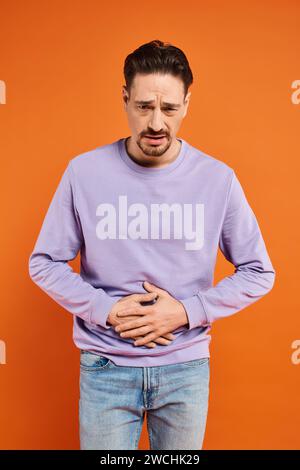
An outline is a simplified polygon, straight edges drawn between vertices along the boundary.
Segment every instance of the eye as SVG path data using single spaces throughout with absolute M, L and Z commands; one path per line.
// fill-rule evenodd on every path
M 147 108 L 149 108 L 149 106 L 147 105 L 138 105 L 138 108 L 144 110 Z M 170 112 L 172 111 L 176 111 L 176 109 L 169 107 L 163 109 Z

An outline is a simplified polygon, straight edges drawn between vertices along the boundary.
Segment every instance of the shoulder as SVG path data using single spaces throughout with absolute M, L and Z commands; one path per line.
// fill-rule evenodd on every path
M 105 167 L 106 164 L 112 160 L 113 155 L 115 155 L 117 141 L 103 145 L 92 149 L 76 155 L 68 161 L 68 167 L 73 175 L 81 175 L 91 171 L 95 170 L 95 168 L 101 166 Z
M 188 150 L 189 160 L 191 164 L 194 168 L 200 167 L 202 172 L 203 172 L 209 177 L 213 176 L 214 178 L 218 177 L 224 180 L 225 179 L 229 182 L 231 182 L 233 178 L 234 174 L 234 169 L 229 165 L 219 158 L 218 159 L 215 155 L 209 154 L 198 148 L 188 143 Z

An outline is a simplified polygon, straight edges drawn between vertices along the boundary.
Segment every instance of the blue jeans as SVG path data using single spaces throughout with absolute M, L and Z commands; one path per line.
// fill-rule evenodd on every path
M 103 356 L 80 350 L 80 390 L 79 409 L 80 449 L 123 450 L 137 449 L 145 414 L 147 410 L 147 427 L 151 450 L 179 450 L 184 449 L 201 450 L 205 431 L 208 407 L 209 389 L 209 357 L 170 365 L 146 367 L 119 366 L 109 359 Z

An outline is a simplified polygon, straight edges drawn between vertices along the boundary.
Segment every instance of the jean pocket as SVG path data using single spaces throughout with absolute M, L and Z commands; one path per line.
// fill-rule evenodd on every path
M 104 356 L 93 353 L 92 353 L 88 351 L 81 350 L 80 353 L 80 368 L 83 370 L 87 371 L 91 371 L 91 372 L 100 370 L 105 369 L 112 365 L 113 363 L 110 359 Z
M 197 359 L 189 361 L 188 361 L 181 363 L 181 365 L 188 366 L 200 366 L 206 364 L 208 364 L 210 359 L 208 358 L 210 357 L 206 357 L 204 358 Z

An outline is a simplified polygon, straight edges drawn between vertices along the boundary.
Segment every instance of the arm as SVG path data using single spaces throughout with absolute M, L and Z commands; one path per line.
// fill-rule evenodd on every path
M 189 320 L 188 329 L 192 329 L 199 326 L 206 326 L 218 319 L 229 316 L 245 308 L 258 300 L 272 289 L 275 278 L 275 272 L 268 255 L 262 235 L 255 216 L 246 198 L 240 183 L 233 170 L 232 178 L 227 201 L 227 206 L 219 242 L 219 246 L 226 259 L 234 265 L 235 269 L 233 274 L 222 279 L 219 283 L 212 287 L 180 301 L 184 306 Z
M 82 245 L 83 237 L 79 216 L 75 206 L 74 194 L 74 186 L 72 168 L 72 164 L 70 161 L 63 174 L 44 219 L 39 235 L 29 259 L 29 273 L 32 280 L 55 301 L 69 312 L 90 323 L 102 326 L 107 329 L 111 327 L 106 322 L 107 318 L 112 307 L 121 297 L 111 297 L 101 288 L 95 288 L 72 269 L 68 262 L 76 257 Z

